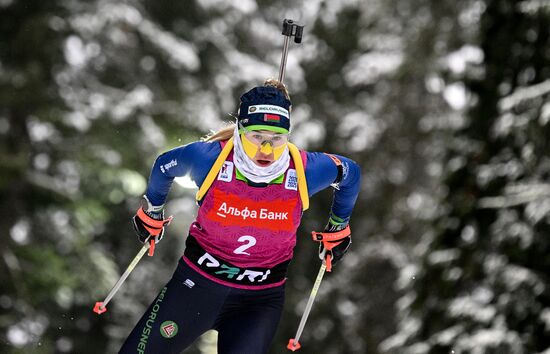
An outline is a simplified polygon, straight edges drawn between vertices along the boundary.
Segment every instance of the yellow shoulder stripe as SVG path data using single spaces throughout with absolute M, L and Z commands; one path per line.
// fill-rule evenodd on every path
M 297 174 L 298 184 L 298 189 L 302 203 L 302 210 L 304 211 L 309 208 L 309 200 L 307 184 L 304 167 L 300 152 L 298 148 L 292 143 L 288 143 L 289 151 L 294 162 Z
M 233 136 L 227 142 L 216 160 L 199 189 L 196 195 L 196 200 L 198 201 L 202 200 L 202 199 L 214 181 L 227 157 L 233 148 Z

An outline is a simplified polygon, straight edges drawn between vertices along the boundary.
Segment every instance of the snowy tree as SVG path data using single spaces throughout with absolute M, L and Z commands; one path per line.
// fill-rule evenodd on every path
M 550 292 L 548 287 L 550 210 L 547 191 L 549 174 L 548 144 L 550 129 L 548 122 L 550 63 L 550 10 L 539 2 L 513 2 L 496 0 L 477 3 L 483 8 L 479 29 L 479 40 L 462 48 L 481 58 L 466 65 L 460 78 L 455 76 L 467 99 L 463 113 L 463 124 L 447 131 L 444 164 L 442 176 L 446 192 L 441 198 L 439 215 L 416 249 L 418 261 L 403 270 L 400 286 L 407 291 L 399 301 L 400 317 L 399 332 L 380 345 L 383 352 L 391 353 L 547 353 L 550 334 L 548 319 Z
M 548 311 L 544 256 L 549 195 L 546 128 L 550 116 L 548 104 L 548 6 L 543 1 L 522 1 L 513 6 L 506 1 L 366 0 L 272 2 L 204 0 L 180 2 L 157 0 L 116 0 L 31 2 L 0 0 L 0 209 L 3 213 L 0 266 L 0 349 L 1 353 L 115 352 L 158 289 L 170 276 L 183 249 L 186 230 L 196 211 L 193 190 L 174 185 L 166 209 L 176 217 L 153 258 L 144 258 L 101 318 L 91 312 L 92 305 L 103 298 L 139 248 L 128 221 L 136 209 L 154 159 L 160 152 L 197 139 L 232 118 L 241 92 L 277 75 L 282 46 L 281 19 L 290 17 L 305 25 L 303 44 L 291 46 L 285 79 L 293 99 L 292 139 L 300 148 L 344 154 L 363 166 L 362 190 L 352 219 L 353 249 L 325 279 L 302 338 L 302 353 L 369 353 L 441 350 L 467 351 L 472 342 L 540 350 L 547 334 Z M 332 195 L 330 189 L 315 196 L 304 217 L 287 284 L 287 303 L 271 353 L 286 353 L 285 344 L 294 334 L 319 265 L 317 246 L 306 235 L 325 226 Z M 216 343 L 210 335 L 188 351 L 207 353 Z M 402 295 L 398 318 L 393 303 Z M 399 328 L 398 334 L 379 345 Z

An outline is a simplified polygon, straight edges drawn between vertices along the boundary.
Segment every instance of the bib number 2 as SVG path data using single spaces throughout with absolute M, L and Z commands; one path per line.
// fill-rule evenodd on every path
M 257 241 L 256 240 L 253 236 L 245 235 L 246 236 L 241 236 L 238 240 L 238 242 L 243 243 L 245 243 L 241 246 L 240 246 L 233 251 L 233 253 L 237 254 L 241 254 L 250 255 L 250 253 L 244 251 L 251 247 L 255 245 Z

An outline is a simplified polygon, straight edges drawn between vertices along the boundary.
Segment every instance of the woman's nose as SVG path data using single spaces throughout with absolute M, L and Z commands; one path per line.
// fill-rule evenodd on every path
M 270 141 L 266 141 L 262 143 L 260 150 L 260 152 L 266 155 L 270 155 L 273 151 L 272 143 Z

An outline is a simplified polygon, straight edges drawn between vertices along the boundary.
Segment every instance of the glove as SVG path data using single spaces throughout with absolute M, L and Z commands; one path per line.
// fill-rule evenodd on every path
M 330 272 L 333 265 L 340 261 L 348 250 L 351 244 L 351 232 L 347 222 L 340 222 L 335 221 L 332 216 L 324 229 L 323 233 L 312 233 L 314 240 L 321 241 L 319 247 L 319 259 L 327 261 L 327 271 Z M 327 253 L 331 257 L 327 259 Z
M 142 201 L 142 204 L 132 219 L 133 228 L 137 235 L 140 242 L 144 243 L 151 237 L 153 237 L 156 245 L 163 237 L 165 228 L 171 221 L 173 217 L 171 216 L 164 220 L 164 214 L 163 205 L 159 206 L 153 206 L 144 194 Z

